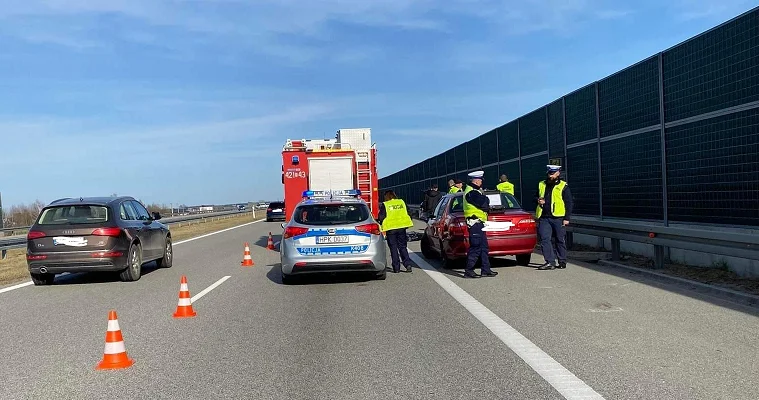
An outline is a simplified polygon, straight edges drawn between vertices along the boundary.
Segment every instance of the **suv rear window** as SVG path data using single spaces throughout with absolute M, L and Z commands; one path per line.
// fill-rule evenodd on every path
M 37 223 L 41 225 L 86 224 L 102 223 L 108 221 L 108 207 L 92 205 L 70 205 L 68 206 L 61 206 L 48 208 L 43 211 Z
M 269 208 L 275 209 L 278 208 L 284 208 L 285 206 L 285 204 L 281 202 L 274 202 L 276 203 L 271 203 L 269 204 Z
M 368 219 L 370 214 L 367 206 L 362 204 L 313 204 L 299 206 L 294 213 L 293 218 L 296 223 L 308 225 L 335 225 L 359 223 Z

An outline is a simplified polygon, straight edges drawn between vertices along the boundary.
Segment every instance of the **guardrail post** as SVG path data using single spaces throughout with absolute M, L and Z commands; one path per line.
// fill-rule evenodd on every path
M 657 269 L 662 269 L 664 268 L 665 258 L 665 250 L 664 246 L 654 245 L 655 254 L 654 267 Z
M 620 259 L 620 252 L 621 244 L 619 239 L 611 238 L 611 250 L 612 260 L 615 261 L 619 261 Z
M 7 250 L 6 249 L 2 249 L 4 250 L 0 251 L 0 259 L 4 260 L 6 258 L 7 254 Z

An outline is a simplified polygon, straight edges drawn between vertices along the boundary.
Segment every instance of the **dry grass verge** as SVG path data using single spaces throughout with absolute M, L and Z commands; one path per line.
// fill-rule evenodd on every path
M 235 215 L 224 219 L 220 217 L 209 218 L 204 222 L 198 221 L 186 222 L 170 225 L 173 241 L 176 242 L 209 233 L 261 219 L 263 215 L 255 217 L 249 213 L 242 216 Z M 0 261 L 0 285 L 12 284 L 29 279 L 29 275 L 26 262 L 26 248 L 8 250 L 6 259 Z
M 705 267 L 693 266 L 670 262 L 666 263 L 663 269 L 655 269 L 653 260 L 649 258 L 638 255 L 627 253 L 621 253 L 618 263 L 634 267 L 651 270 L 673 276 L 722 287 L 755 295 L 759 295 L 759 279 L 742 277 L 729 270 L 727 264 L 716 264 L 710 267 Z M 574 251 L 604 251 L 593 247 L 575 244 L 572 249 Z

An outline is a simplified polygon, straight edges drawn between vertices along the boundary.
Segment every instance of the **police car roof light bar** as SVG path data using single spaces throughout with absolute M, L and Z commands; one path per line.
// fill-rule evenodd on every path
M 324 198 L 347 197 L 357 197 L 361 195 L 361 191 L 357 189 L 353 189 L 349 190 L 344 190 L 322 191 L 318 191 L 308 190 L 303 192 L 302 196 L 308 198 Z

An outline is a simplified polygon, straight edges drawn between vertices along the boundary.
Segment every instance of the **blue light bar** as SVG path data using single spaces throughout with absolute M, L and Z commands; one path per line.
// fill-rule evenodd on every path
M 323 198 L 346 197 L 356 197 L 361 195 L 361 191 L 357 189 L 352 189 L 348 190 L 319 191 L 308 190 L 303 192 L 302 196 L 306 198 Z

